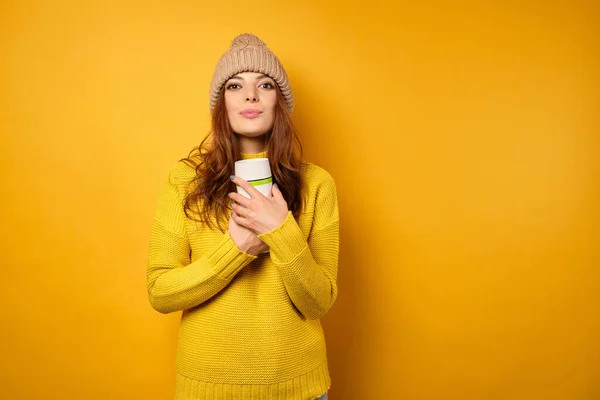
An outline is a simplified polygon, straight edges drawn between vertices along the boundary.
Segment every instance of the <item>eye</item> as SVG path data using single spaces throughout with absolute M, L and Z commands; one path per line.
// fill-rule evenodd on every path
M 274 87 L 274 85 L 273 84 L 269 82 L 265 82 L 258 86 L 265 89 L 273 89 Z
M 226 89 L 231 90 L 239 89 L 241 87 L 236 83 L 232 83 L 228 85 L 227 84 Z

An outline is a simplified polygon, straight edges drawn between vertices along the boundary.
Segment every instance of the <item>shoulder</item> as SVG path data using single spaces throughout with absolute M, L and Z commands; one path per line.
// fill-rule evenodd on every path
M 313 229 L 319 229 L 323 227 L 329 226 L 339 220 L 339 216 L 336 185 L 333 176 L 324 168 L 312 163 L 303 162 L 303 175 L 305 183 L 306 194 L 305 213 L 312 216 Z
M 306 192 L 307 198 L 318 202 L 323 199 L 330 198 L 337 198 L 337 193 L 336 184 L 332 175 L 322 167 L 310 162 L 303 162 L 302 169 L 302 175 Z
M 196 166 L 198 165 L 198 161 L 194 158 L 189 159 L 182 159 L 172 164 L 168 172 L 168 177 L 167 179 L 170 184 L 177 187 L 180 190 L 185 188 L 193 181 L 196 176 Z
M 309 187 L 331 186 L 335 187 L 335 181 L 332 175 L 326 170 L 322 167 L 310 162 L 304 161 L 302 165 L 302 174 L 305 181 Z

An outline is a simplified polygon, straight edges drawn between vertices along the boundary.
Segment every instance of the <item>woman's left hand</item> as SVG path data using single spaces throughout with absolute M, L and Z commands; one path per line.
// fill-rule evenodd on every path
M 233 180 L 233 182 L 243 188 L 251 197 L 250 199 L 240 194 L 232 192 L 228 195 L 234 202 L 232 206 L 233 211 L 232 216 L 236 223 L 252 231 L 257 235 L 269 232 L 280 226 L 286 220 L 288 213 L 288 208 L 286 200 L 284 199 L 280 190 L 274 184 L 272 188 L 272 197 L 266 197 L 246 181 L 241 178 L 236 176 Z

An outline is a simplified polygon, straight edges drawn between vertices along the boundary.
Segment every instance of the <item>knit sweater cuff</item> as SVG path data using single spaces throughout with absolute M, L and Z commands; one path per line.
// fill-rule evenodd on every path
M 257 257 L 246 253 L 240 250 L 235 243 L 228 232 L 227 232 L 218 244 L 213 252 L 208 258 L 208 263 L 213 270 L 215 274 L 224 279 L 229 279 Z
M 291 211 L 289 211 L 286 220 L 278 228 L 266 233 L 257 236 L 269 246 L 272 260 L 276 263 L 287 263 L 291 261 L 303 251 L 307 247 L 307 243 L 300 228 L 295 220 Z

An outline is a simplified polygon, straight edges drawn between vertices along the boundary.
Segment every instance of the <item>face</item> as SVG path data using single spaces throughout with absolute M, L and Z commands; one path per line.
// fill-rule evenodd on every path
M 276 84 L 272 78 L 260 73 L 245 72 L 238 74 L 231 78 L 225 83 L 224 90 L 225 103 L 230 125 L 234 132 L 242 136 L 252 138 L 262 136 L 272 128 L 274 121 L 275 106 L 277 101 Z

